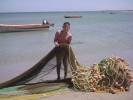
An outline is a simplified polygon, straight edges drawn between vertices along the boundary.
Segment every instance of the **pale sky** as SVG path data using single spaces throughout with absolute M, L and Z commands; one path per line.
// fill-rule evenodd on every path
M 133 10 L 133 0 L 0 0 L 0 12 L 39 12 L 56 11 L 86 11 L 103 10 Z

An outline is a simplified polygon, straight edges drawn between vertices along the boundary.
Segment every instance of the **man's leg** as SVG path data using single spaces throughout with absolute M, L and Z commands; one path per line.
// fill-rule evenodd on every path
M 57 80 L 60 80 L 60 75 L 61 63 L 61 57 L 60 56 L 56 56 L 57 64 L 56 68 L 57 66 Z
M 56 47 L 56 60 L 57 66 L 56 64 L 57 72 L 57 80 L 60 80 L 60 75 L 61 63 L 62 56 L 61 55 L 61 48 L 60 47 Z
M 67 75 L 67 70 L 68 64 L 67 59 L 68 61 L 68 57 L 65 53 L 63 60 L 64 70 L 64 79 L 66 79 Z

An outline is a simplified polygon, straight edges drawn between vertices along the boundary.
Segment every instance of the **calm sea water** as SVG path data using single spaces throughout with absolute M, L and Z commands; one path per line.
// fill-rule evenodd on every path
M 109 11 L 107 12 L 49 12 L 45 13 L 41 12 L 35 13 L 0 13 L 0 24 L 12 24 L 41 23 L 44 18 L 48 20 L 50 22 L 55 24 L 55 26 L 50 28 L 51 29 L 40 31 L 22 32 L 4 33 L 0 33 L 0 81 L 2 78 L 4 74 L 9 72 L 12 73 L 21 72 L 22 70 L 26 70 L 33 66 L 36 63 L 51 50 L 54 46 L 53 42 L 54 36 L 56 31 L 62 28 L 62 24 L 68 20 L 71 24 L 71 32 L 73 36 L 72 42 L 72 46 L 78 60 L 81 64 L 90 66 L 91 65 L 95 63 L 97 63 L 105 57 L 116 56 L 122 57 L 128 61 L 131 67 L 133 67 L 133 12 L 125 12 L 115 11 L 111 15 Z M 82 16 L 82 18 L 72 19 L 68 19 L 64 18 L 64 15 L 78 15 Z

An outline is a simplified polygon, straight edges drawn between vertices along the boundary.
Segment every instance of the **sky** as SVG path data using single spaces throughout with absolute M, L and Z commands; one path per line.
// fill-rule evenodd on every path
M 0 12 L 41 12 L 58 11 L 87 11 L 104 10 L 133 10 L 133 0 L 0 0 Z

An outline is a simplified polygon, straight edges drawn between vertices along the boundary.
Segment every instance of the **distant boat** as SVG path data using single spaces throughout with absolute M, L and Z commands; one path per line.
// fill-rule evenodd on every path
M 15 32 L 28 31 L 33 31 L 38 30 L 47 29 L 51 26 L 54 26 L 54 24 L 18 24 L 20 25 L 16 24 L 14 25 L 8 24 L 0 24 L 0 32 Z
M 116 14 L 114 12 L 110 12 L 109 14 Z
M 64 18 L 81 18 L 83 16 L 64 16 Z

